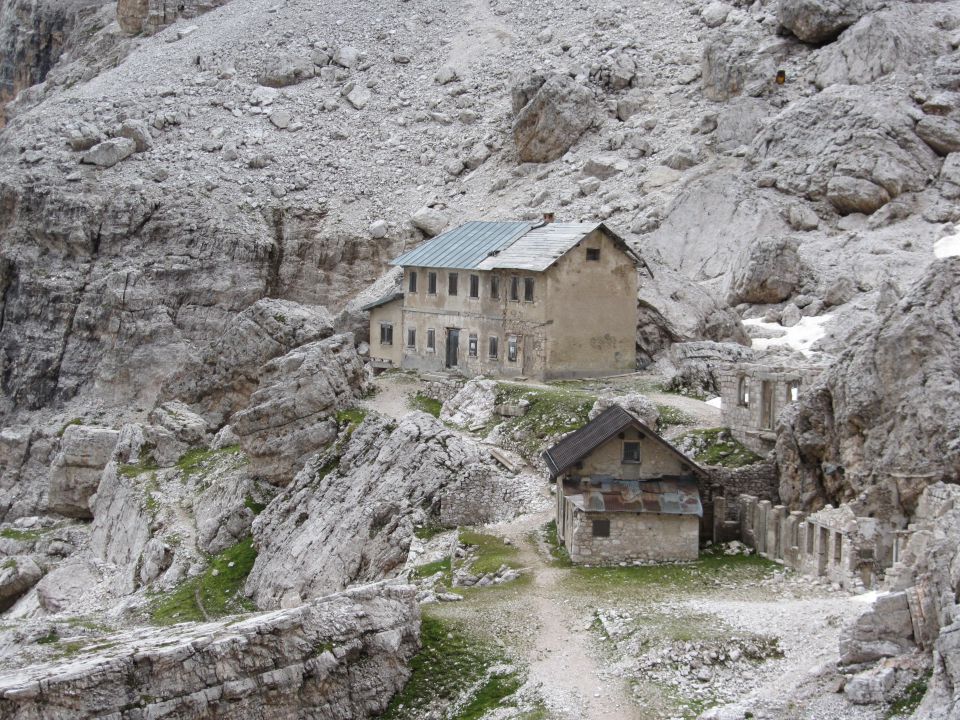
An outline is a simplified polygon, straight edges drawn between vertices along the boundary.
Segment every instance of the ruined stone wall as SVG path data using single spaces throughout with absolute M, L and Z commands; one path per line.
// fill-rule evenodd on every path
M 702 498 L 716 496 L 716 485 L 724 497 L 732 500 L 743 494 L 752 495 L 775 503 L 779 502 L 778 481 L 775 463 L 763 461 L 739 468 L 728 468 L 720 466 L 704 466 L 710 477 L 701 481 L 701 485 L 710 487 L 701 487 Z
M 132 635 L 117 637 L 117 645 L 91 655 L 80 654 L 67 662 L 33 666 L 0 678 L 0 716 L 9 720 L 32 720 L 74 717 L 109 717 L 121 720 L 149 717 L 174 717 L 185 720 L 216 717 L 224 720 L 302 718 L 364 718 L 378 716 L 409 676 L 407 663 L 419 647 L 419 611 L 413 587 L 380 582 L 323 598 L 307 605 L 220 622 L 138 630 Z
M 474 525 L 507 520 L 527 510 L 536 499 L 538 491 L 535 485 L 527 482 L 519 482 L 516 478 L 499 475 L 488 475 L 482 477 L 460 480 L 447 486 L 441 493 L 440 508 L 440 524 L 451 528 L 462 525 Z

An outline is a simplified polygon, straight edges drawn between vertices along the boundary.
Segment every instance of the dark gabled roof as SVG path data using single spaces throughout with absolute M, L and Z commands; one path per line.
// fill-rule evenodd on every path
M 698 474 L 705 475 L 707 473 L 693 461 L 678 451 L 675 447 L 646 425 L 638 418 L 618 405 L 612 405 L 595 418 L 579 429 L 567 436 L 542 454 L 550 470 L 551 478 L 556 478 L 595 449 L 627 428 L 632 426 L 640 430 L 680 458 Z
M 359 311 L 368 311 L 405 297 L 403 292 L 395 291 L 361 307 Z

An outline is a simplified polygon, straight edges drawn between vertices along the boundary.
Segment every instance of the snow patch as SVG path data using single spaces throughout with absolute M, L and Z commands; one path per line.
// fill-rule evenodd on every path
M 706 405 L 707 404 L 719 409 L 722 408 L 722 400 L 719 396 L 706 401 Z
M 956 256 L 960 255 L 960 232 L 953 235 L 945 237 L 935 242 L 933 250 L 936 258 L 943 258 Z
M 764 350 L 774 347 L 786 346 L 792 349 L 805 353 L 809 352 L 812 346 L 825 335 L 825 324 L 833 317 L 832 313 L 819 316 L 809 317 L 803 317 L 798 324 L 792 327 L 785 328 L 777 323 L 766 322 L 759 318 L 744 320 L 744 324 L 757 326 L 769 331 L 778 330 L 783 332 L 783 336 L 768 338 L 752 338 L 752 348 Z

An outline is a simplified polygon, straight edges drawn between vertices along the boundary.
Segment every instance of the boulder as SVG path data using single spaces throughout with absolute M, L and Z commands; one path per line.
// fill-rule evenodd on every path
M 805 42 L 819 45 L 835 39 L 843 30 L 856 22 L 866 10 L 864 0 L 780 0 L 778 8 L 778 19 L 781 25 L 789 30 L 799 39 Z
M 258 81 L 261 85 L 273 88 L 278 88 L 297 84 L 313 77 L 315 72 L 315 66 L 310 58 L 291 55 L 281 55 L 268 59 L 265 68 Z
M 497 396 L 497 385 L 495 381 L 478 377 L 470 380 L 452 397 L 443 403 L 441 410 L 440 419 L 444 422 L 448 422 L 463 428 L 471 428 L 483 426 L 493 419 Z
M 653 402 L 641 394 L 637 393 L 628 393 L 621 395 L 607 395 L 599 397 L 595 402 L 588 414 L 588 419 L 592 420 L 610 407 L 617 405 L 635 415 L 646 425 L 655 430 L 660 418 L 659 410 Z
M 50 511 L 71 517 L 84 518 L 92 517 L 88 501 L 96 491 L 104 468 L 110 460 L 120 434 L 117 430 L 79 425 L 68 425 L 64 431 L 60 451 L 55 458 L 50 473 L 48 502 Z
M 118 132 L 119 136 L 133 141 L 135 145 L 134 152 L 139 153 L 149 150 L 152 146 L 153 139 L 146 122 L 142 120 L 132 119 L 127 119 L 121 126 Z
M 849 701 L 856 705 L 877 704 L 888 701 L 891 697 L 896 679 L 896 671 L 892 668 L 891 667 L 876 668 L 859 673 L 847 681 L 844 687 L 844 694 Z
M 628 169 L 629 165 L 626 161 L 617 155 L 613 154 L 606 154 L 592 157 L 585 162 L 582 168 L 582 172 L 585 176 L 597 178 L 601 180 L 613 177 L 623 172 Z
M 730 6 L 722 2 L 712 2 L 704 8 L 701 14 L 701 17 L 707 27 L 714 28 L 718 27 L 725 22 L 731 10 Z
M 104 471 L 101 483 L 92 503 L 94 519 L 90 535 L 90 549 L 94 558 L 112 564 L 118 571 L 112 587 L 121 594 L 133 592 L 137 588 L 139 577 L 138 571 L 144 551 L 150 541 L 154 524 L 151 508 L 148 504 L 148 491 L 145 486 L 150 479 L 150 475 L 134 475 L 118 472 L 117 463 L 111 463 Z M 56 582 L 69 582 L 58 576 Z
M 328 445 L 337 435 L 338 423 L 334 416 L 336 411 L 355 402 L 365 384 L 363 364 L 354 347 L 354 337 L 350 334 L 343 334 L 303 345 L 265 364 L 259 371 L 259 388 L 251 395 L 247 408 L 233 416 L 232 426 L 250 460 L 250 468 L 253 474 L 275 484 L 285 485 L 291 480 L 309 456 Z
M 944 156 L 954 152 L 960 151 L 960 124 L 946 117 L 932 116 L 925 116 L 916 124 L 916 132 L 918 136 L 940 155 Z
M 447 214 L 438 209 L 427 206 L 424 206 L 415 212 L 411 218 L 411 223 L 428 237 L 432 237 L 439 234 L 446 228 L 450 221 Z
M 841 665 L 858 665 L 908 653 L 915 649 L 914 632 L 906 591 L 880 594 L 869 610 L 847 626 L 842 630 L 839 645 Z
M 125 137 L 120 137 L 107 140 L 96 145 L 84 153 L 81 160 L 82 163 L 95 165 L 99 167 L 108 168 L 117 164 L 135 152 L 136 148 L 135 141 Z
M 515 84 L 512 90 L 514 119 L 512 128 L 519 159 L 523 162 L 550 162 L 564 155 L 584 133 L 597 122 L 597 106 L 592 92 L 565 74 L 531 76 Z
M 705 44 L 701 61 L 701 72 L 703 92 L 710 100 L 723 101 L 744 93 L 751 95 L 760 95 L 770 88 L 777 69 L 788 50 L 786 44 L 775 42 L 771 43 L 768 37 L 749 27 L 739 27 L 735 30 L 722 29 Z
M 826 197 L 841 216 L 853 213 L 871 214 L 890 201 L 891 197 L 887 190 L 872 181 L 848 176 L 839 175 L 831 178 L 827 184 Z
M 30 556 L 18 555 L 4 558 L 0 563 L 0 611 L 6 610 L 21 596 L 36 584 L 43 575 L 43 571 Z
M 62 565 L 46 574 L 35 586 L 37 597 L 40 607 L 47 612 L 52 614 L 68 610 L 90 594 L 91 589 L 99 580 L 99 574 L 95 566 L 91 562 L 81 561 Z
M 776 303 L 787 299 L 797 289 L 802 273 L 802 265 L 798 251 L 799 243 L 795 238 L 762 238 L 753 242 L 744 254 L 734 272 L 731 284 L 731 302 L 734 304 L 742 302 L 755 303 Z
M 332 60 L 335 64 L 348 69 L 355 67 L 360 62 L 361 54 L 357 48 L 350 46 L 343 46 L 336 49 L 333 55 Z

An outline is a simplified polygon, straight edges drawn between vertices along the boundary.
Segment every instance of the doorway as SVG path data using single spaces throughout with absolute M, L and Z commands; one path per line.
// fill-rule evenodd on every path
M 770 430 L 774 429 L 776 417 L 775 398 L 773 383 L 770 381 L 762 381 L 762 387 L 761 410 L 761 427 Z
M 446 351 L 446 368 L 454 368 L 458 366 L 459 340 L 459 328 L 447 328 Z

